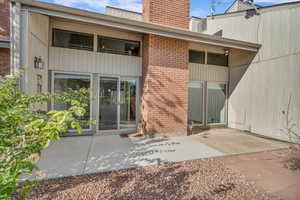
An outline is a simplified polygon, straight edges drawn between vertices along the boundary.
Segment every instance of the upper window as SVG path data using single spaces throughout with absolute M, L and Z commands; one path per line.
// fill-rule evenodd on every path
M 204 64 L 205 62 L 205 52 L 190 50 L 189 53 L 189 62 L 191 63 L 195 63 Z
M 224 66 L 228 66 L 228 56 L 224 54 L 208 53 L 207 54 L 207 64 L 214 65 Z
M 140 48 L 140 42 L 136 41 L 123 40 L 121 39 L 113 38 L 98 36 L 98 52 L 102 52 L 109 53 L 126 55 L 135 56 L 139 56 Z
M 53 46 L 58 47 L 69 48 L 76 49 L 93 51 L 93 45 L 94 37 L 92 34 L 88 34 L 75 32 L 68 31 L 56 29 L 53 29 Z

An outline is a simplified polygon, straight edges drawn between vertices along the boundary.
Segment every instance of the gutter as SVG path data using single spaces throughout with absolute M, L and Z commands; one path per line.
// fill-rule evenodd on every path
M 252 43 L 224 38 L 216 36 L 200 33 L 192 32 L 188 30 L 180 29 L 168 26 L 159 25 L 157 24 L 139 21 L 122 18 L 114 16 L 97 13 L 69 7 L 48 3 L 30 0 L 13 0 L 13 2 L 17 2 L 21 4 L 23 8 L 27 9 L 30 11 L 51 16 L 65 18 L 73 20 L 96 24 L 101 25 L 132 31 L 148 34 L 153 34 L 162 36 L 194 42 L 203 43 L 211 45 L 222 46 L 226 48 L 233 48 L 246 50 L 250 51 L 257 52 L 261 46 L 260 44 Z

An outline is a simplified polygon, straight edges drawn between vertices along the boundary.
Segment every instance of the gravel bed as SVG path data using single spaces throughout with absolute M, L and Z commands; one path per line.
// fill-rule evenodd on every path
M 93 200 L 97 199 L 102 200 L 154 200 L 158 199 L 169 200 L 214 200 L 218 199 L 223 200 L 236 200 L 240 199 L 247 200 L 253 199 L 257 200 L 278 199 L 268 194 L 260 188 L 249 182 L 241 175 L 234 173 L 229 169 L 225 167 L 221 161 L 216 159 L 201 159 L 203 160 L 187 161 L 188 162 L 175 163 L 159 166 L 155 166 L 126 170 L 98 174 L 86 175 L 43 181 L 33 189 L 33 195 L 29 199 L 37 199 L 44 200 L 48 199 L 55 200 L 77 200 L 81 199 L 88 200 Z

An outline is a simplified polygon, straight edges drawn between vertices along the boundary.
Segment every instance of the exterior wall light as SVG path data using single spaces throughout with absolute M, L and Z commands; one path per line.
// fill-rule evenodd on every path
M 230 51 L 227 49 L 225 51 L 225 55 L 228 56 L 229 56 Z
M 44 62 L 41 57 L 34 57 L 34 68 L 39 69 L 44 69 Z

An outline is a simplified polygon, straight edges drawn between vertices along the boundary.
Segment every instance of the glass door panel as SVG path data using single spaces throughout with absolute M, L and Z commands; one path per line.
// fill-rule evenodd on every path
M 88 75 L 68 74 L 59 73 L 55 73 L 54 76 L 54 93 L 59 94 L 63 92 L 68 92 L 69 89 L 76 90 L 78 90 L 82 88 L 86 88 L 89 89 L 91 81 L 90 80 L 90 76 Z M 86 112 L 84 116 L 82 117 L 78 117 L 78 119 L 83 129 L 90 129 L 90 102 L 86 108 Z M 54 101 L 54 106 L 53 106 L 55 110 L 62 110 L 66 109 L 70 106 L 60 102 Z
M 188 118 L 189 124 L 194 124 L 198 125 L 203 124 L 203 83 L 201 82 L 190 82 L 188 88 Z
M 207 110 L 208 108 L 207 115 L 207 120 L 208 124 L 225 124 L 227 119 L 226 120 L 227 110 L 226 101 L 227 93 L 226 84 L 218 83 L 207 83 Z
M 100 79 L 100 83 L 99 104 L 99 130 L 111 130 L 118 129 L 118 78 L 105 77 L 101 77 Z
M 120 129 L 124 129 L 135 128 L 136 126 L 136 97 L 137 81 L 134 79 L 121 79 L 120 82 Z

